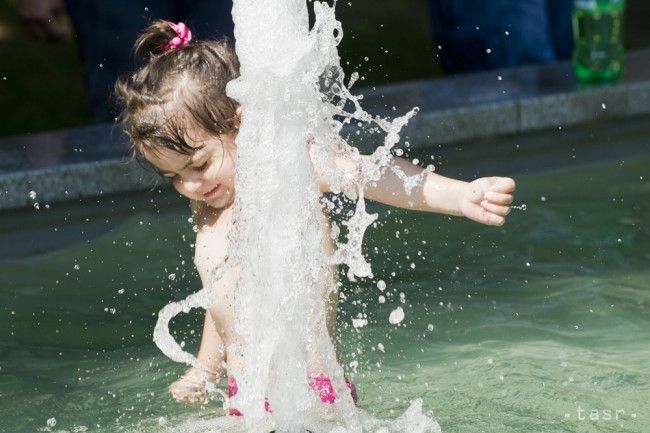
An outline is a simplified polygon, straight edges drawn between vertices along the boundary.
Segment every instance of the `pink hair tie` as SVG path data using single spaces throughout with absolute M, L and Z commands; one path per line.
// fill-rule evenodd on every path
M 186 25 L 182 22 L 177 23 L 169 22 L 167 23 L 173 31 L 177 34 L 173 39 L 172 38 L 166 46 L 166 49 L 174 49 L 187 44 L 192 41 L 192 33 Z

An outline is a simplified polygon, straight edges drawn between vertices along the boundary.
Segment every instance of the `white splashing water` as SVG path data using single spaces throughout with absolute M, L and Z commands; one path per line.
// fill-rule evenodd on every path
M 331 266 L 339 264 L 347 265 L 349 279 L 372 276 L 371 267 L 362 254 L 362 242 L 366 229 L 378 216 L 366 212 L 363 192 L 366 185 L 378 180 L 387 168 L 404 180 L 407 194 L 422 176 L 408 177 L 390 164 L 391 149 L 399 140 L 399 132 L 418 109 L 391 121 L 368 114 L 359 106 L 361 97 L 353 96 L 345 85 L 336 47 L 343 35 L 332 6 L 314 1 L 315 25 L 309 29 L 307 3 L 303 0 L 235 0 L 233 10 L 237 53 L 241 64 L 241 77 L 229 84 L 227 92 L 243 106 L 243 118 L 237 141 L 236 196 L 234 214 L 235 227 L 230 234 L 233 249 L 226 263 L 215 271 L 213 281 L 220 279 L 228 269 L 238 268 L 239 276 L 236 292 L 236 331 L 243 338 L 243 370 L 235 372 L 240 390 L 230 403 L 246 415 L 240 418 L 228 417 L 185 424 L 181 431 L 305 432 L 402 432 L 417 433 L 440 432 L 439 424 L 422 413 L 421 400 L 416 400 L 402 416 L 393 421 L 381 421 L 355 407 L 349 394 L 326 327 L 326 299 L 334 288 Z M 312 162 L 318 166 L 334 191 L 339 191 L 357 199 L 355 213 L 347 222 L 346 242 L 339 243 L 331 256 L 324 255 L 318 184 Z M 209 308 L 215 298 L 210 285 L 180 302 L 171 304 L 161 310 L 153 338 L 163 352 L 173 360 L 202 368 L 197 359 L 182 350 L 169 333 L 169 321 L 177 314 L 195 308 Z M 342 127 L 352 122 L 365 122 L 383 131 L 384 141 L 369 158 L 362 159 L 358 151 L 341 139 Z M 307 383 L 308 373 L 324 372 L 331 378 L 339 398 L 334 405 L 323 405 Z M 352 175 L 341 173 L 336 162 L 343 159 L 351 160 L 357 168 Z M 265 412 L 262 402 L 266 396 L 273 410 L 272 414 Z M 349 85 L 357 79 L 354 73 Z

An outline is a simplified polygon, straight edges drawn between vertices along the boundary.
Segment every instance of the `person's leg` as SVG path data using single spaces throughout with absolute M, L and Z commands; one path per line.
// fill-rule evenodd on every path
M 561 60 L 570 58 L 572 54 L 574 41 L 573 36 L 571 17 L 573 5 L 573 0 L 546 0 L 547 8 L 549 31 L 556 55 L 556 59 Z
M 473 2 L 466 0 L 428 0 L 431 25 L 435 41 L 434 42 L 443 70 L 448 73 L 454 73 L 467 72 L 485 69 L 489 67 L 489 59 L 486 52 L 487 44 L 485 37 L 486 28 L 488 27 L 482 18 L 487 7 L 486 2 Z
M 465 72 L 535 63 L 552 61 L 557 58 L 555 47 L 550 28 L 556 25 L 555 15 L 550 18 L 546 0 L 496 0 L 489 2 L 480 2 L 468 0 L 429 0 L 432 26 L 437 45 L 442 46 L 439 51 L 443 68 L 447 73 Z M 567 24 L 565 19 L 561 27 L 564 30 L 552 29 L 553 33 L 557 32 L 561 35 L 566 33 Z M 566 14 L 556 5 L 550 13 L 557 14 L 560 18 Z M 562 3 L 569 0 L 557 0 Z
M 66 0 L 67 9 L 72 21 L 83 64 L 85 86 L 90 115 L 93 122 L 114 122 L 116 111 L 111 99 L 113 87 L 117 78 L 133 70 L 135 66 L 132 55 L 132 47 L 138 34 L 155 18 L 172 19 L 174 11 L 170 1 L 161 0 L 154 2 L 142 0 Z
M 502 66 L 514 66 L 526 64 L 548 62 L 557 59 L 549 31 L 549 21 L 547 12 L 546 0 L 507 0 L 504 4 L 501 27 L 505 39 L 506 55 L 506 63 Z M 506 30 L 509 34 L 505 35 Z

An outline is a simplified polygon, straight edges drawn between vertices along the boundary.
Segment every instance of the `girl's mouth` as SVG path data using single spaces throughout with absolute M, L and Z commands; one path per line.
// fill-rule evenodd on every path
M 218 190 L 220 186 L 221 185 L 218 185 L 209 191 L 203 194 L 204 197 L 207 198 L 211 197 L 211 196 L 215 195 Z

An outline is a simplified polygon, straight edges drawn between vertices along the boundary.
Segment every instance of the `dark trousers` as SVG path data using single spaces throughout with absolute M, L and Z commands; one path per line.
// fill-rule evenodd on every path
M 569 58 L 572 52 L 573 42 L 571 23 L 572 0 L 429 0 L 429 8 L 435 40 L 436 49 L 440 56 L 442 67 L 447 73 L 457 73 L 552 61 Z
M 112 90 L 116 79 L 134 70 L 136 66 L 132 53 L 132 47 L 139 33 L 154 19 L 163 19 L 175 22 L 182 21 L 190 27 L 194 38 L 216 38 L 222 36 L 233 37 L 233 25 L 231 13 L 232 0 L 88 0 L 66 0 L 67 9 L 72 21 L 84 69 L 84 79 L 89 111 L 93 122 L 113 122 L 117 111 L 111 100 Z

